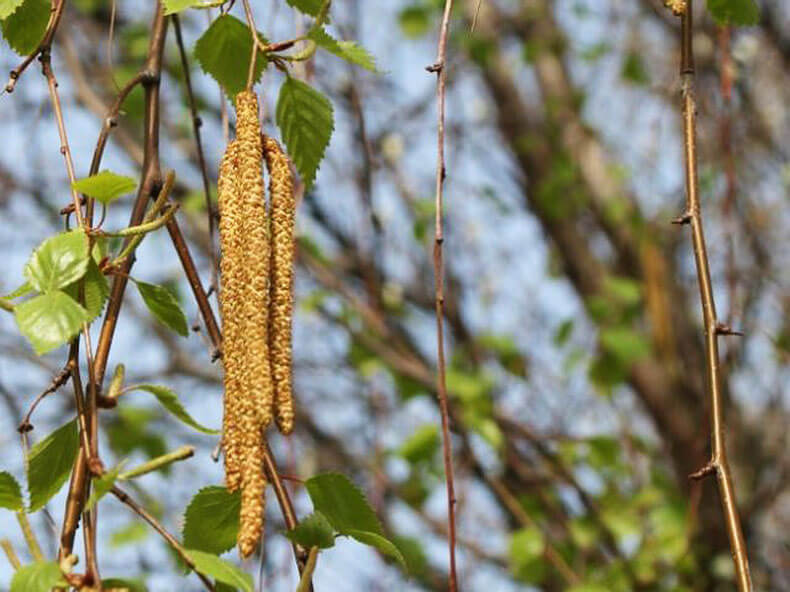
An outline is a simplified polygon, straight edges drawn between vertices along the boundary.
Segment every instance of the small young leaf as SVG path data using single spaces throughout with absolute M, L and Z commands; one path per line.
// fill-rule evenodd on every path
M 0 508 L 8 509 L 13 511 L 17 511 L 23 509 L 24 503 L 20 486 L 14 477 L 9 472 L 0 472 Z
M 381 535 L 373 532 L 354 530 L 350 530 L 347 534 L 359 542 L 375 548 L 382 553 L 395 559 L 399 562 L 405 570 L 407 565 L 405 560 L 399 549 L 390 541 Z
M 324 28 L 320 27 L 314 27 L 308 34 L 308 38 L 315 42 L 318 46 L 347 61 L 373 72 L 377 72 L 375 58 L 365 49 L 353 41 L 338 41 L 326 32 Z
M 88 317 L 88 321 L 94 320 L 102 311 L 105 303 L 109 295 L 109 284 L 106 278 L 101 272 L 96 262 L 92 260 L 90 260 L 86 274 L 82 279 L 84 288 L 84 304 Z M 79 280 L 63 288 L 66 294 L 79 303 Z
M 60 585 L 65 585 L 59 566 L 56 562 L 47 562 L 39 561 L 23 567 L 16 571 L 11 581 L 10 592 L 50 592 L 53 587 Z
M 210 429 L 197 422 L 186 410 L 180 402 L 175 392 L 165 386 L 149 384 L 140 384 L 134 386 L 131 390 L 141 390 L 154 395 L 163 407 L 180 420 L 194 429 L 205 434 L 213 435 L 219 433 L 219 430 Z
M 326 1 L 327 0 L 287 0 L 288 4 L 305 14 L 312 16 L 318 16 Z
M 24 269 L 24 274 L 34 288 L 40 292 L 44 293 L 61 288 L 81 278 L 87 270 L 89 259 L 87 238 L 82 228 L 68 232 L 62 233 L 48 239 L 35 249 Z
M 211 4 L 211 2 L 204 0 L 164 0 L 163 2 L 165 10 L 163 14 L 168 15 L 174 14 L 189 8 L 198 7 L 202 5 Z
M 92 489 L 91 494 L 85 507 L 85 510 L 89 510 L 102 498 L 110 491 L 115 484 L 117 480 L 124 463 L 122 462 L 115 467 L 107 471 L 100 477 L 93 479 L 92 484 Z
M 196 570 L 204 575 L 212 577 L 221 582 L 235 587 L 243 592 L 253 592 L 253 580 L 251 576 L 241 570 L 236 566 L 219 558 L 215 555 L 196 550 L 189 549 L 185 552 L 194 562 Z
M 352 531 L 365 531 L 384 536 L 381 524 L 361 490 L 346 477 L 338 473 L 324 473 L 316 476 L 306 481 L 305 485 L 312 501 L 315 511 L 322 513 L 333 527 L 341 534 L 348 534 Z
M 112 533 L 109 540 L 110 547 L 117 548 L 143 541 L 149 536 L 150 531 L 146 524 L 138 522 L 132 522 Z
M 110 203 L 123 195 L 133 192 L 137 186 L 137 182 L 131 177 L 119 175 L 108 170 L 104 170 L 94 175 L 78 180 L 73 184 L 73 188 L 77 191 L 106 204 Z
M 164 287 L 135 280 L 136 285 L 140 294 L 149 310 L 157 320 L 177 333 L 185 337 L 189 334 L 187 320 L 178 302 L 171 292 Z
M 226 14 L 217 18 L 197 41 L 194 50 L 194 54 L 202 69 L 219 83 L 231 98 L 246 87 L 253 42 L 248 26 L 235 17 Z M 266 59 L 262 53 L 258 52 L 255 65 L 254 82 L 259 81 Z M 267 40 L 259 33 L 262 43 L 267 44 Z
M 184 545 L 189 548 L 219 555 L 233 548 L 236 543 L 239 526 L 239 516 L 241 500 L 240 492 L 230 493 L 225 487 L 215 486 L 210 486 L 202 489 L 194 496 L 187 507 L 184 517 L 183 535 Z
M 324 515 L 319 512 L 315 512 L 305 518 L 293 529 L 286 532 L 285 535 L 289 540 L 306 548 L 315 547 L 322 549 L 330 548 L 335 545 L 334 530 Z
M 57 290 L 52 292 L 43 294 L 15 306 L 14 313 L 20 331 L 31 343 L 37 355 L 42 355 L 66 343 L 78 333 L 83 323 L 89 321 L 89 316 L 86 310 L 64 292 Z
M 418 462 L 431 460 L 434 456 L 440 444 L 440 438 L 437 426 L 429 423 L 418 428 L 400 447 L 398 453 L 409 462 L 413 464 Z
M 16 11 L 19 6 L 21 5 L 24 0 L 0 0 L 0 20 L 4 20 Z
M 12 300 L 26 295 L 32 292 L 33 288 L 28 281 L 24 283 L 16 289 L 10 293 L 4 296 L 0 297 L 4 300 Z
M 728 24 L 749 26 L 757 24 L 760 17 L 760 12 L 759 8 L 754 0 L 707 0 L 707 5 L 709 10 L 714 18 L 719 24 L 724 25 Z
M 79 439 L 76 418 L 56 430 L 35 445 L 32 449 L 29 456 L 27 470 L 28 487 L 30 496 L 30 512 L 34 512 L 42 508 L 61 488 L 67 479 L 72 469 L 79 447 Z
M 329 100 L 323 95 L 304 82 L 288 77 L 281 87 L 276 108 L 276 121 L 291 157 L 305 184 L 309 188 L 315 180 L 316 173 L 323 158 L 334 128 L 333 109 Z
M 14 51 L 21 55 L 27 55 L 34 51 L 43 37 L 50 17 L 51 5 L 47 0 L 25 0 L 22 4 L 9 16 L 2 21 L 2 30 L 3 36 Z

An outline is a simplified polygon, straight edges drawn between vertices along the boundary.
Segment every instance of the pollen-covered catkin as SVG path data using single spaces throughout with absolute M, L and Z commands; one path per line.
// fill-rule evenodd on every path
M 256 444 L 247 448 L 242 471 L 242 486 L 239 530 L 237 540 L 240 553 L 243 558 L 247 558 L 255 552 L 263 535 L 265 508 L 265 491 L 266 481 L 263 471 L 263 449 L 260 432 L 256 430 L 254 434 L 257 440 Z
M 271 371 L 274 390 L 274 404 L 275 420 L 280 431 L 285 434 L 291 434 L 294 426 L 294 409 L 292 393 L 292 320 L 295 210 L 296 206 L 291 171 L 288 160 L 277 141 L 269 137 L 264 137 L 264 154 L 269 174 L 271 259 L 270 274 L 269 342 L 270 348 Z
M 262 145 L 257 95 L 250 91 L 239 92 L 236 98 L 238 159 L 239 182 L 243 199 L 242 213 L 246 250 L 247 283 L 243 296 L 246 324 L 245 330 L 251 393 L 256 402 L 255 407 L 263 430 L 271 423 L 273 410 L 273 396 L 268 347 L 269 254 L 268 227 L 262 173 Z
M 221 163 L 218 184 L 218 203 L 220 215 L 219 229 L 221 252 L 221 289 L 219 295 L 220 310 L 223 328 L 223 349 L 224 383 L 223 444 L 225 463 L 226 485 L 231 492 L 237 490 L 241 485 L 242 453 L 242 410 L 248 387 L 245 374 L 246 356 L 244 345 L 242 300 L 238 297 L 246 283 L 244 263 L 244 239 L 242 225 L 242 196 L 237 181 L 237 145 L 232 141 L 228 146 Z
M 687 6 L 687 0 L 664 0 L 665 5 L 677 16 L 681 16 L 685 13 Z

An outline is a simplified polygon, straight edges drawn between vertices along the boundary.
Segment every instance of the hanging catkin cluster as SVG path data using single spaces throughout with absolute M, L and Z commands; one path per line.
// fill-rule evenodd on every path
M 677 16 L 681 16 L 685 13 L 687 6 L 687 0 L 664 0 L 664 4 Z
M 261 136 L 257 96 L 248 91 L 237 94 L 237 138 L 228 145 L 220 167 L 218 198 L 220 215 L 221 273 L 220 311 L 223 323 L 223 358 L 225 369 L 225 392 L 223 424 L 226 482 L 229 491 L 242 490 L 238 544 L 242 557 L 250 556 L 257 549 L 263 530 L 266 479 L 263 471 L 264 433 L 274 417 L 280 430 L 287 434 L 292 431 L 294 418 L 291 388 L 291 333 L 295 204 L 290 169 L 287 158 L 275 141 Z M 267 216 L 262 173 L 264 155 L 270 173 L 271 217 Z

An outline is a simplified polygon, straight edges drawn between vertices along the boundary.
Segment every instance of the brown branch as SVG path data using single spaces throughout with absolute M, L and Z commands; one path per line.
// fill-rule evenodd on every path
M 117 499 L 130 508 L 160 534 L 163 538 L 187 565 L 193 570 L 203 583 L 207 590 L 217 592 L 214 584 L 204 575 L 197 570 L 194 562 L 189 556 L 184 548 L 173 535 L 168 532 L 154 517 L 141 506 L 134 501 L 128 494 L 116 486 L 113 486 L 110 491 Z
M 716 313 L 698 191 L 696 140 L 696 107 L 694 83 L 695 76 L 693 46 L 692 6 L 690 1 L 681 19 L 681 57 L 680 72 L 682 84 L 684 149 L 685 156 L 686 212 L 692 232 L 692 239 L 704 322 L 707 387 L 710 393 L 712 441 L 712 456 L 709 463 L 691 477 L 698 478 L 714 473 L 717 477 L 721 504 L 725 519 L 735 570 L 736 580 L 739 592 L 750 592 L 752 587 L 748 557 L 738 513 L 733 482 L 728 460 L 725 438 L 725 425 L 718 342 L 720 331 Z
M 444 465 L 446 481 L 448 512 L 449 578 L 448 583 L 450 592 L 456 592 L 458 588 L 456 566 L 456 524 L 455 509 L 456 503 L 451 439 L 450 432 L 444 344 L 443 310 L 444 306 L 443 207 L 443 193 L 446 176 L 445 148 L 446 68 L 446 50 L 453 0 L 446 0 L 440 31 L 436 62 L 426 69 L 437 74 L 438 127 L 437 134 L 437 162 L 435 208 L 435 236 L 433 257 L 435 280 L 435 304 L 438 364 L 437 371 L 437 387 L 441 417 Z
M 52 380 L 49 386 L 41 393 L 36 397 L 19 425 L 17 429 L 20 433 L 25 433 L 30 431 L 34 428 L 30 421 L 33 413 L 40 402 L 47 396 L 55 392 L 65 384 L 71 376 L 73 364 L 73 360 L 70 359 L 63 368 Z

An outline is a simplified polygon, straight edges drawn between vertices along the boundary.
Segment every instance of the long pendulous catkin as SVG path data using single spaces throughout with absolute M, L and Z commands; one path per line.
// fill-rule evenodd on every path
M 269 174 L 271 259 L 270 270 L 271 283 L 269 317 L 269 336 L 271 371 L 274 390 L 274 404 L 275 420 L 280 431 L 285 434 L 291 434 L 294 426 L 294 410 L 292 392 L 292 318 L 295 212 L 296 206 L 291 171 L 288 160 L 277 141 L 269 137 L 264 137 L 264 154 Z
M 237 539 L 239 551 L 243 558 L 247 558 L 255 552 L 263 535 L 265 507 L 265 492 L 266 480 L 263 471 L 263 448 L 260 431 L 253 431 L 256 437 L 256 441 L 252 446 L 245 449 L 245 456 L 242 471 L 242 487 L 239 529 Z
M 248 387 L 245 374 L 246 354 L 244 346 L 242 300 L 238 297 L 246 283 L 246 273 L 244 265 L 244 240 L 241 217 L 242 209 L 242 197 L 237 181 L 237 144 L 231 141 L 226 150 L 220 168 L 218 183 L 218 203 L 220 215 L 219 229 L 221 253 L 221 287 L 219 301 L 223 327 L 223 358 L 225 391 L 223 421 L 223 445 L 225 461 L 226 485 L 230 491 L 236 491 L 241 485 L 242 457 L 242 410 Z
M 246 260 L 248 281 L 243 296 L 246 321 L 247 355 L 250 380 L 251 396 L 255 399 L 262 430 L 272 422 L 273 397 L 268 350 L 269 255 L 269 240 L 262 172 L 262 145 L 257 96 L 251 91 L 239 92 L 236 98 L 238 159 L 239 182 L 243 198 L 242 214 L 247 256 Z

